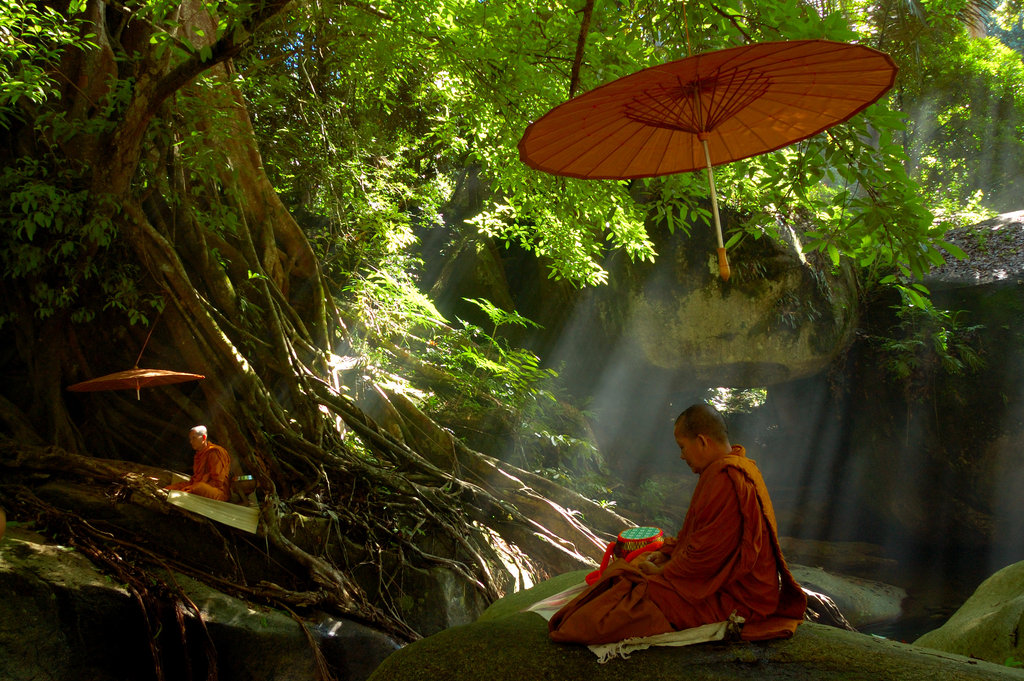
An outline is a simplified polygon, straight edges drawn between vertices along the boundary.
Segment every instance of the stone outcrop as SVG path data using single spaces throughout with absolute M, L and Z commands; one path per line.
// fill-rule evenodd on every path
M 856 281 L 851 271 L 844 268 L 833 276 L 830 264 L 824 268 L 801 254 L 797 233 L 789 230 L 787 245 L 767 239 L 748 239 L 729 251 L 734 275 L 725 283 L 717 277 L 717 262 L 710 229 L 694 225 L 689 236 L 681 232 L 651 231 L 659 256 L 654 263 L 635 263 L 619 256 L 609 263 L 609 285 L 595 293 L 596 319 L 621 346 L 628 345 L 653 368 L 691 376 L 700 383 L 741 387 L 776 384 L 821 372 L 850 343 L 858 314 Z
M 169 628 L 148 634 L 137 602 L 126 589 L 99 572 L 84 556 L 19 527 L 10 527 L 0 544 L 0 677 L 6 681 L 116 681 L 152 678 L 152 667 L 147 636 L 160 636 L 164 646 L 177 635 Z M 172 577 L 201 611 L 216 654 L 217 677 L 223 681 L 315 681 L 319 678 L 308 636 L 317 642 L 336 678 L 358 681 L 366 678 L 381 661 L 399 647 L 393 639 L 355 622 L 325 615 L 306 616 L 300 624 L 287 613 L 249 604 L 214 590 L 178 573 Z M 192 657 L 200 661 L 206 659 L 201 646 L 203 636 L 190 615 L 185 622 L 189 637 L 200 649 Z M 187 678 L 186 669 L 167 669 L 168 678 Z
M 964 681 L 1024 678 L 1024 674 L 1011 668 L 812 623 L 803 623 L 792 639 L 759 643 L 736 642 L 700 644 L 682 648 L 653 648 L 602 664 L 585 646 L 555 644 L 548 639 L 546 622 L 537 614 L 518 611 L 529 603 L 566 587 L 558 577 L 527 592 L 516 594 L 514 607 L 499 601 L 475 624 L 452 628 L 412 644 L 388 657 L 371 677 L 371 681 L 420 681 L 425 678 L 452 681 L 557 679 L 561 681 L 620 681 L 624 679 L 657 679 L 661 681 L 719 681 L 774 678 L 838 681 L 932 681 L 946 678 Z
M 904 589 L 877 581 L 848 576 L 834 574 L 818 567 L 808 567 L 793 565 L 791 569 L 794 576 L 802 587 L 829 596 L 852 627 L 859 629 L 871 625 L 895 621 L 903 614 L 902 604 L 908 595 Z
M 983 582 L 974 593 L 948 621 L 937 629 L 923 635 L 915 641 L 916 645 L 990 661 L 1000 664 L 1024 665 L 1024 584 L 1024 562 L 1018 562 L 1002 569 Z
M 655 262 L 634 262 L 618 251 L 603 263 L 608 272 L 608 285 L 584 290 L 551 278 L 535 256 L 515 249 L 499 249 L 464 225 L 451 229 L 449 248 L 424 247 L 431 293 L 443 313 L 474 321 L 480 313 L 460 302 L 466 297 L 487 296 L 501 307 L 512 307 L 544 327 L 528 340 L 554 366 L 566 360 L 566 372 L 586 375 L 588 359 L 605 363 L 609 356 L 636 366 L 638 371 L 666 371 L 711 385 L 766 385 L 799 378 L 821 371 L 850 343 L 859 311 L 857 283 L 851 269 L 842 266 L 835 275 L 832 265 L 804 255 L 796 229 L 780 227 L 787 241 L 747 238 L 729 250 L 733 275 L 727 283 L 719 280 L 713 228 L 700 224 L 673 230 L 654 224 L 647 230 L 658 254 Z
M 942 353 L 937 351 L 940 328 L 923 315 L 905 326 L 911 331 L 934 333 L 934 337 L 905 334 L 894 319 L 886 319 L 884 308 L 898 301 L 882 300 L 869 313 L 877 326 L 865 329 L 865 336 L 874 342 L 855 349 L 856 361 L 847 370 L 847 383 L 852 386 L 853 400 L 835 408 L 849 424 L 850 459 L 867 471 L 889 470 L 889 475 L 867 475 L 860 481 L 849 480 L 884 525 L 924 546 L 960 546 L 946 555 L 972 555 L 971 562 L 988 571 L 1018 558 L 1024 520 L 1024 497 L 1019 493 L 1024 477 L 1015 453 L 1024 447 L 1024 403 L 1020 400 L 1024 357 L 1024 210 L 951 231 L 945 238 L 966 251 L 966 260 L 950 260 L 924 278 L 937 308 L 950 311 L 957 326 L 942 337 Z M 962 360 L 961 349 L 968 349 L 982 361 L 979 367 Z M 963 361 L 959 370 L 951 370 L 951 360 Z
M 855 628 L 895 620 L 903 614 L 902 603 L 907 594 L 901 589 L 885 583 L 834 573 L 818 567 L 808 567 L 790 563 L 790 569 L 803 588 L 825 596 L 832 601 L 844 619 Z M 528 607 L 539 599 L 581 583 L 588 572 L 584 570 L 565 573 L 551 578 L 534 588 L 509 595 L 490 605 L 480 618 L 480 622 L 514 614 Z

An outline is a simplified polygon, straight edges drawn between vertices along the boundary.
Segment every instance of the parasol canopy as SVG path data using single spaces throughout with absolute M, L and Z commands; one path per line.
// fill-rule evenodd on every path
M 552 174 L 589 179 L 630 179 L 707 169 L 719 249 L 720 272 L 727 281 L 729 273 L 722 237 L 712 167 L 782 148 L 851 118 L 884 95 L 894 83 L 897 67 L 888 55 L 864 46 L 824 40 L 801 40 L 757 43 L 714 51 L 651 67 L 606 84 L 555 107 L 528 127 L 518 145 L 521 160 L 531 167 Z
M 198 374 L 157 369 L 145 369 L 135 368 L 130 370 L 109 374 L 71 385 L 66 389 L 76 392 L 83 392 L 128 389 L 135 389 L 138 400 L 140 388 L 151 387 L 203 379 L 203 375 Z

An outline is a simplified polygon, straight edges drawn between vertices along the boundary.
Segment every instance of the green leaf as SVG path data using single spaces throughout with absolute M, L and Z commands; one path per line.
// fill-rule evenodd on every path
M 928 247 L 924 252 L 925 255 L 930 262 L 937 267 L 942 266 L 945 262 L 945 261 L 940 252 L 936 249 Z
M 967 259 L 967 255 L 960 247 L 953 243 L 946 241 L 938 241 L 937 243 L 945 250 L 956 259 L 961 260 Z
M 834 243 L 828 243 L 827 248 L 828 254 L 833 265 L 834 266 L 838 267 L 840 263 L 840 255 L 839 251 L 837 247 Z
M 904 293 L 909 301 L 911 305 L 923 309 L 925 309 L 929 307 L 924 298 L 916 292 L 910 289 L 904 289 Z

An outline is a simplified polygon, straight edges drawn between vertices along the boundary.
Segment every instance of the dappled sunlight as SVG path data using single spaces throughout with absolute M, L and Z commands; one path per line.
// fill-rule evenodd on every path
M 333 636 L 338 635 L 343 627 L 343 621 L 339 620 L 322 621 L 319 628 L 321 632 L 324 636 Z
M 740 389 L 725 387 L 716 387 L 708 390 L 705 400 L 721 412 L 726 414 L 738 411 L 747 412 L 763 405 L 767 398 L 767 389 L 762 387 L 758 388 Z
M 958 480 L 949 458 L 974 456 L 968 451 L 956 454 L 937 438 L 932 404 L 902 403 L 899 390 L 879 367 L 840 380 L 824 374 L 768 386 L 732 387 L 703 385 L 684 370 L 657 368 L 640 359 L 629 310 L 623 310 L 626 332 L 608 347 L 593 333 L 597 307 L 580 303 L 549 354 L 548 363 L 563 366 L 563 378 L 574 380 L 568 387 L 592 416 L 595 436 L 615 482 L 614 494 L 620 512 L 638 523 L 680 522 L 694 479 L 678 459 L 678 448 L 671 437 L 674 418 L 692 402 L 710 402 L 726 415 L 732 441 L 745 446 L 762 471 L 775 505 L 781 536 L 799 539 L 811 566 L 819 565 L 813 542 L 874 547 L 878 552 L 859 558 L 863 577 L 897 581 L 933 615 L 954 609 L 983 576 L 1023 556 L 1024 514 L 1018 491 L 1024 487 L 1024 475 L 1015 464 L 1020 449 L 1011 438 L 1000 449 L 1002 475 L 994 476 L 998 487 L 991 491 L 994 532 L 988 547 L 984 537 L 975 537 L 975 549 L 963 548 L 973 522 L 985 526 L 948 493 L 962 484 L 976 484 L 975 480 Z M 1006 427 L 1013 433 L 1024 416 L 1011 413 Z M 1024 396 L 1017 387 L 1003 401 L 1020 401 Z M 863 384 L 843 386 L 841 380 L 856 380 Z
M 200 618 L 232 617 L 259 635 L 276 626 L 297 636 L 323 612 L 352 621 L 327 623 L 322 676 L 354 677 L 335 660 L 369 657 L 352 628 L 372 628 L 397 646 L 471 620 L 502 595 L 587 566 L 628 522 L 678 530 L 706 461 L 672 438 L 675 417 L 694 402 L 714 403 L 766 478 L 782 534 L 815 566 L 822 546 L 882 556 L 896 577 L 945 607 L 967 582 L 1024 556 L 1022 312 L 987 323 L 930 309 L 943 254 L 992 255 L 959 270 L 990 310 L 1020 307 L 1024 218 L 978 224 L 977 216 L 1024 208 L 1021 55 L 990 40 L 969 41 L 952 4 L 935 3 L 928 32 L 892 30 L 888 8 L 814 6 L 768 0 L 741 16 L 707 4 L 581 2 L 231 3 L 182 15 L 101 3 L 12 3 L 0 21 L 0 49 L 5 197 L 0 236 L 6 274 L 0 309 L 5 377 L 0 505 L 13 518 L 1 548 L 8 553 L 22 523 L 58 542 L 51 563 L 87 557 L 132 591 L 141 608 L 138 647 L 160 678 L 175 678 L 179 662 L 163 601 L 193 598 Z M 181 437 L 193 423 L 209 423 L 231 456 L 239 505 L 156 488 L 193 460 Z M 118 395 L 74 392 L 81 379 L 127 367 L 152 334 L 152 357 L 168 368 L 201 371 L 204 381 Z M 667 82 L 610 100 L 608 120 L 585 109 L 622 75 L 673 71 Z M 84 620 L 61 605 L 68 665 L 89 656 Z M 983 333 L 1007 341 L 994 349 L 968 347 Z M 273 650 L 257 641 L 253 665 Z M 899 304 L 929 319 L 893 314 Z
M 491 529 L 475 523 L 475 528 L 487 535 L 490 543 L 501 563 L 512 577 L 515 582 L 508 592 L 520 591 L 528 589 L 535 585 L 535 577 L 527 568 L 530 562 L 528 557 L 517 547 L 510 544 L 498 533 Z

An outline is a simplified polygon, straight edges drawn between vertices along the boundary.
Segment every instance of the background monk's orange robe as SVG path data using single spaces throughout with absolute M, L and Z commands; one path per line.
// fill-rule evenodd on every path
M 760 472 L 740 446 L 734 446 L 732 454 L 719 459 L 702 472 L 679 536 L 660 549 L 671 556 L 660 575 L 644 575 L 639 569 L 620 560 L 610 564 L 601 578 L 555 614 L 549 622 L 550 637 L 555 641 L 594 644 L 662 633 L 725 620 L 734 612 L 748 620 L 741 635 L 748 640 L 792 635 L 806 608 L 806 597 L 790 573 L 779 548 L 774 511 Z
M 230 497 L 230 475 L 231 461 L 230 456 L 223 447 L 211 443 L 195 453 L 193 465 L 193 474 L 188 482 L 172 484 L 167 489 L 181 490 L 220 501 L 227 501 Z

